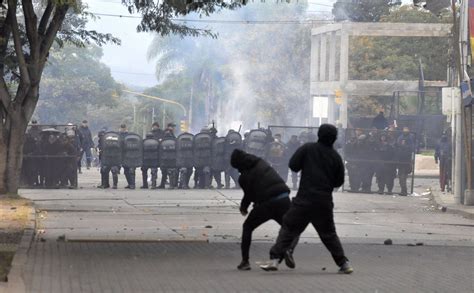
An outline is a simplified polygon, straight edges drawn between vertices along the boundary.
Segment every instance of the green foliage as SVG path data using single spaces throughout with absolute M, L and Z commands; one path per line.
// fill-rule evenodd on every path
M 349 20 L 355 22 L 378 22 L 384 16 L 390 14 L 390 8 L 394 5 L 399 5 L 400 3 L 396 1 L 390 0 L 358 0 L 354 1 L 342 0 L 338 0 L 333 7 L 333 13 L 336 21 Z
M 446 72 L 451 59 L 449 54 L 450 38 L 422 37 L 359 37 L 350 39 L 349 78 L 356 80 L 419 80 L 419 60 L 422 64 L 425 80 L 446 80 Z M 452 21 L 449 13 L 444 13 L 439 17 L 419 8 L 407 5 L 392 9 L 389 14 L 381 17 L 379 21 L 386 22 L 431 23 L 447 23 Z M 351 100 L 350 107 L 350 112 L 356 115 L 367 116 L 376 114 L 380 108 L 388 108 L 390 97 L 358 97 Z M 416 109 L 417 97 L 407 97 L 401 101 L 401 110 L 409 114 L 410 109 Z M 439 106 L 433 98 L 426 100 L 425 108 L 428 112 L 437 113 Z
M 100 62 L 102 55 L 102 51 L 99 47 L 93 46 L 83 48 L 79 48 L 72 45 L 67 45 L 61 49 L 56 47 L 50 51 L 49 63 L 45 69 L 41 83 L 40 90 L 40 99 L 36 113 L 41 123 L 56 123 L 77 122 L 87 117 L 90 108 L 113 107 L 118 104 L 118 100 L 113 96 L 119 88 L 111 75 L 110 70 L 106 65 Z
M 195 37 L 200 35 L 211 36 L 215 36 L 210 29 L 191 27 L 189 25 L 173 21 L 172 18 L 178 17 L 182 17 L 189 14 L 194 14 L 199 17 L 205 16 L 228 9 L 232 10 L 240 7 L 246 4 L 247 0 L 237 1 L 226 1 L 218 0 L 196 1 L 170 0 L 158 1 L 136 0 L 122 0 L 122 2 L 128 9 L 130 13 L 136 12 L 142 14 L 142 20 L 137 29 L 140 32 L 148 32 L 152 31 L 157 33 L 162 36 L 172 35 L 191 36 Z

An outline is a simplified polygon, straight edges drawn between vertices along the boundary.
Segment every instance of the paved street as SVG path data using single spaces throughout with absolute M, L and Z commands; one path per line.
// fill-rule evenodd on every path
M 335 193 L 335 218 L 338 232 L 357 273 L 351 276 L 335 275 L 337 269 L 311 227 L 303 234 L 296 254 L 297 270 L 269 274 L 259 271 L 254 263 L 252 272 L 238 272 L 235 268 L 239 261 L 239 243 L 243 218 L 237 210 L 242 194 L 241 190 L 123 190 L 99 190 L 93 187 L 97 182 L 98 174 L 92 170 L 81 176 L 81 190 L 23 190 L 22 195 L 35 201 L 37 209 L 38 235 L 30 251 L 23 277 L 28 292 L 211 292 L 254 291 L 307 292 L 323 291 L 330 292 L 472 292 L 474 265 L 474 222 L 458 215 L 439 211 L 428 198 L 421 196 L 409 197 Z M 252 261 L 265 260 L 279 228 L 275 223 L 267 223 L 256 231 L 251 252 Z M 417 183 L 418 193 L 434 182 L 428 180 Z M 393 240 L 393 246 L 382 245 L 387 237 Z M 424 246 L 407 246 L 422 242 Z
M 28 292 L 203 292 L 417 292 L 473 292 L 473 247 L 417 247 L 351 244 L 344 246 L 356 270 L 353 275 L 340 275 L 336 273 L 337 269 L 327 252 L 320 244 L 299 245 L 296 255 L 297 267 L 294 271 L 284 268 L 280 272 L 268 273 L 260 271 L 254 263 L 252 271 L 241 272 L 234 269 L 239 261 L 239 246 L 233 243 L 73 243 L 62 243 L 47 242 L 35 244 L 30 252 L 28 266 L 24 274 Z M 254 260 L 262 260 L 268 257 L 269 244 L 253 245 L 252 255 Z

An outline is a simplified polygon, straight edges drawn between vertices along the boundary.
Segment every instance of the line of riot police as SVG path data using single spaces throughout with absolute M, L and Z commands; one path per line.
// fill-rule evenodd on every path
M 408 195 L 408 187 L 407 180 L 409 176 L 413 171 L 413 165 L 415 146 L 415 138 L 414 134 L 410 132 L 408 128 L 404 128 L 402 132 L 396 131 L 380 130 L 346 129 L 346 136 L 347 140 L 345 144 L 344 151 L 349 180 L 349 191 L 356 192 L 371 193 L 373 179 L 375 176 L 378 189 L 377 193 L 392 195 L 395 183 L 395 178 L 399 177 L 400 195 Z
M 23 158 L 21 178 L 21 186 L 31 188 L 77 188 L 77 163 L 80 152 L 80 147 L 77 141 L 77 128 L 72 125 L 57 126 L 39 125 L 34 120 L 26 133 L 23 151 Z M 57 129 L 63 129 L 63 131 Z
M 217 137 L 215 129 L 203 129 L 199 134 L 183 133 L 176 137 L 170 129 L 164 132 L 152 131 L 143 139 L 137 134 L 128 132 L 123 124 L 118 132 L 107 132 L 99 134 L 99 152 L 101 164 L 101 184 L 98 188 L 117 188 L 119 170 L 123 167 L 127 184 L 126 188 L 135 189 L 135 169 L 140 168 L 142 172 L 142 189 L 148 189 L 165 188 L 165 183 L 169 182 L 169 188 L 190 189 L 189 183 L 194 169 L 194 188 L 213 188 L 212 183 L 213 178 L 217 183 L 217 188 L 223 188 L 221 174 L 225 171 L 225 187 L 230 189 L 230 180 L 234 181 L 236 187 L 238 187 L 238 172 L 230 166 L 230 155 L 234 149 L 243 147 L 242 137 L 238 132 L 230 130 L 225 137 Z M 158 169 L 161 169 L 161 184 L 157 186 L 158 174 Z M 109 174 L 112 173 L 112 186 L 109 184 Z

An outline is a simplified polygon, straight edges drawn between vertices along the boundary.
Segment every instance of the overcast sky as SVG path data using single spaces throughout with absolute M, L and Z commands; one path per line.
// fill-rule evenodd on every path
M 148 33 L 136 33 L 136 27 L 141 19 L 111 17 L 103 16 L 95 21 L 90 21 L 89 28 L 105 33 L 110 33 L 122 40 L 122 46 L 110 45 L 103 46 L 104 51 L 103 62 L 109 66 L 115 79 L 126 84 L 144 87 L 149 87 L 156 84 L 156 80 L 154 74 L 154 62 L 148 62 L 146 57 L 148 48 L 154 36 Z M 121 4 L 121 0 L 86 0 L 89 6 L 89 12 L 124 15 L 129 15 L 125 7 Z M 337 0 L 308 0 L 309 4 L 308 10 L 312 13 L 324 12 L 329 13 L 332 9 L 331 5 Z M 407 2 L 408 0 L 402 1 Z

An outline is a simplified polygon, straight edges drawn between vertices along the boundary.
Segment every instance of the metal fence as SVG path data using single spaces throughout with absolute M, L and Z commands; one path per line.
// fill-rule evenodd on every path
M 78 176 L 77 174 L 80 144 L 76 125 L 30 125 L 27 129 L 25 142 L 23 152 L 23 160 L 20 184 L 21 188 L 77 188 L 78 184 Z

